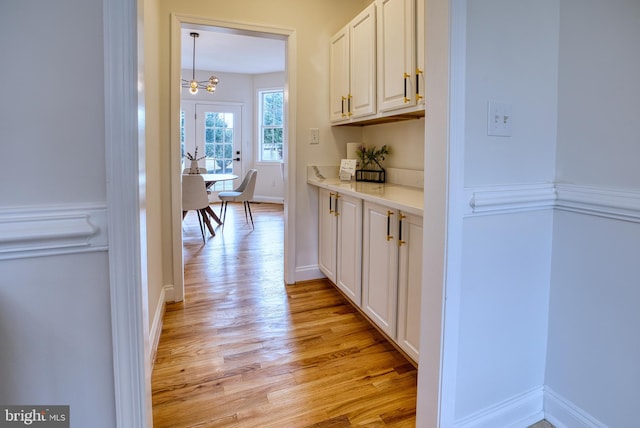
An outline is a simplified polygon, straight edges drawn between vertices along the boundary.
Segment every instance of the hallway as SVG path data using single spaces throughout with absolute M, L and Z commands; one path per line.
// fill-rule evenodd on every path
M 185 301 L 167 307 L 152 379 L 155 427 L 333 427 L 372 426 L 414 427 L 417 370 L 367 322 L 327 281 L 320 280 L 289 286 L 283 284 L 283 214 L 281 205 L 252 204 L 255 224 L 254 232 L 245 222 L 241 203 L 229 206 L 224 232 L 221 228 L 203 245 L 195 214 L 188 215 L 183 226 L 185 271 Z

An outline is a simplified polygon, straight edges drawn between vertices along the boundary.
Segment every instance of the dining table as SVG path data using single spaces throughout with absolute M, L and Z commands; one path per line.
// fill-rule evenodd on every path
M 203 173 L 201 175 L 205 182 L 207 190 L 217 182 L 222 181 L 230 181 L 239 178 L 239 176 L 232 174 L 223 173 L 219 174 L 213 173 Z M 203 211 L 211 217 L 216 221 L 219 226 L 223 223 L 210 206 L 207 206 Z M 207 225 L 211 232 L 211 228 L 207 220 Z

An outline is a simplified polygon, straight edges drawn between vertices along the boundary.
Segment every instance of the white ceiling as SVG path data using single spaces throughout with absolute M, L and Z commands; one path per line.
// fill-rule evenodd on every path
M 194 29 L 182 28 L 181 33 L 182 50 L 181 55 L 183 69 L 191 70 L 193 61 L 193 39 L 189 34 L 193 32 L 200 33 L 195 42 L 195 50 L 196 54 L 195 63 L 197 70 L 250 74 L 255 74 L 284 71 L 285 67 L 285 41 L 280 39 L 233 33 L 228 30 L 220 29 L 205 30 L 201 28 Z

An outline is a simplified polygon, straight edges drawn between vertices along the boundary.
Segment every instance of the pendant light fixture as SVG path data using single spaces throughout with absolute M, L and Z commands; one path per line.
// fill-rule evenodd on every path
M 180 85 L 184 88 L 189 88 L 189 92 L 194 95 L 198 93 L 198 89 L 206 89 L 207 92 L 211 93 L 215 92 L 219 80 L 217 76 L 211 75 L 209 79 L 205 81 L 197 81 L 195 78 L 195 46 L 196 38 L 199 37 L 199 33 L 195 32 L 191 32 L 190 35 L 193 39 L 193 46 L 192 79 L 190 80 L 182 79 L 182 84 Z

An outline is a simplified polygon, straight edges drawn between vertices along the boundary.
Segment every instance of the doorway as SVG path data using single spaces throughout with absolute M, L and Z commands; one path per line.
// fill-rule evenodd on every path
M 181 111 L 182 99 L 179 84 L 183 70 L 180 60 L 183 47 L 189 49 L 181 42 L 183 30 L 213 33 L 228 38 L 229 34 L 253 38 L 258 41 L 263 40 L 278 40 L 282 46 L 285 102 L 284 108 L 285 114 L 283 162 L 278 165 L 277 172 L 284 185 L 284 217 L 285 221 L 284 244 L 284 259 L 285 283 L 294 283 L 294 268 L 295 242 L 293 233 L 289 232 L 295 230 L 294 217 L 287 214 L 294 211 L 294 184 L 288 178 L 295 163 L 295 142 L 291 137 L 290 129 L 294 129 L 295 124 L 293 103 L 295 98 L 290 82 L 295 79 L 290 66 L 294 57 L 295 34 L 290 30 L 203 19 L 174 15 L 172 23 L 171 66 L 171 80 L 175 89 L 171 93 L 171 117 L 178 117 Z M 182 168 L 182 150 L 180 142 L 182 136 L 178 125 L 179 121 L 175 120 L 172 124 L 171 133 L 171 147 L 172 219 L 173 301 L 182 301 L 184 297 L 184 288 L 180 196 L 180 172 Z M 214 141 L 210 142 L 212 149 L 224 151 L 222 158 L 215 156 L 210 160 L 203 160 L 203 167 L 219 170 L 232 168 L 240 178 L 246 170 L 260 167 L 256 162 L 257 147 L 254 143 L 255 122 L 256 114 L 253 106 L 250 105 L 240 111 L 243 122 L 252 124 L 248 128 L 242 124 L 239 147 L 233 144 L 225 146 L 226 142 Z M 208 111 L 207 102 L 198 97 L 194 102 L 194 110 L 199 108 L 204 114 L 211 113 L 213 121 L 221 119 L 214 114 L 231 112 L 225 108 Z M 226 76 L 220 71 L 220 82 L 215 96 L 220 95 L 225 81 L 232 82 L 236 76 Z M 206 121 L 199 122 L 197 133 L 206 133 Z M 236 129 L 238 113 L 233 113 L 233 122 Z M 220 103 L 228 101 L 228 97 L 218 97 Z M 239 173 L 235 171 L 241 161 Z M 200 44 L 196 50 L 200 52 Z
M 182 101 L 181 106 L 181 154 L 182 169 L 188 168 L 190 162 L 186 156 L 187 153 L 193 154 L 197 152 L 199 167 L 205 169 L 210 174 L 233 174 L 242 178 L 246 169 L 243 164 L 242 147 L 242 140 L 243 106 L 238 104 L 207 102 Z M 218 192 L 230 190 L 236 187 L 240 179 L 216 182 L 210 189 L 210 203 L 218 200 L 216 196 Z

